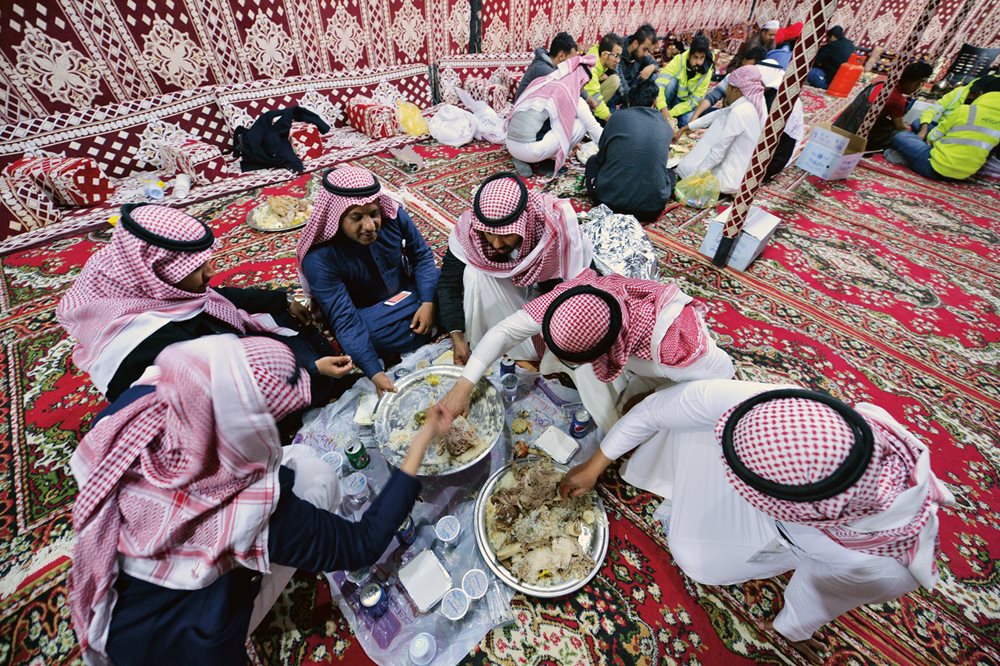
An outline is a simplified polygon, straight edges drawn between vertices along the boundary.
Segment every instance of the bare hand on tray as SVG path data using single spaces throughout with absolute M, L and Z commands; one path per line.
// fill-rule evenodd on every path
M 425 410 L 426 419 L 423 425 L 414 436 L 400 469 L 403 472 L 411 476 L 416 476 L 428 447 L 435 438 L 446 433 L 451 429 L 453 418 L 439 405 L 432 405 Z
M 592 490 L 595 486 L 600 476 L 613 461 L 605 455 L 598 448 L 588 461 L 574 467 L 567 472 L 560 483 L 559 488 L 560 495 L 564 498 L 580 496 Z
M 391 378 L 384 372 L 379 372 L 371 378 L 376 388 L 378 397 L 380 397 L 387 392 L 396 392 L 397 388 Z
M 459 378 L 457 382 L 437 404 L 449 414 L 451 418 L 467 415 L 469 406 L 470 396 L 475 386 L 470 381 L 464 378 Z

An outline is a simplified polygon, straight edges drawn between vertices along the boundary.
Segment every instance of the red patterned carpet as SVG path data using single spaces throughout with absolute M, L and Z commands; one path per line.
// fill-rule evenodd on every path
M 850 180 L 827 183 L 791 168 L 764 191 L 758 202 L 785 220 L 771 244 L 748 272 L 718 271 L 697 250 L 709 215 L 681 207 L 647 228 L 661 257 L 662 274 L 709 303 L 711 326 L 746 378 L 793 381 L 853 400 L 880 403 L 931 445 L 935 469 L 961 500 L 941 515 L 942 581 L 939 589 L 851 613 L 822 630 L 831 663 L 893 664 L 1000 663 L 1000 462 L 997 451 L 1000 414 L 998 249 L 1000 245 L 1000 188 L 990 183 L 946 187 L 923 180 L 878 159 L 864 161 Z M 79 660 L 66 603 L 71 504 L 77 490 L 68 470 L 69 456 L 103 401 L 69 361 L 70 344 L 54 319 L 54 305 L 89 255 L 109 238 L 104 231 L 51 243 L 0 259 L 0 403 L 5 425 L 0 431 L 0 663 L 61 663 Z M 490 633 L 466 660 L 468 664 L 526 664 L 797 663 L 786 644 L 759 636 L 752 620 L 772 617 L 780 606 L 783 580 L 769 580 L 728 587 L 701 586 L 684 577 L 673 564 L 653 515 L 657 498 L 623 484 L 612 469 L 601 490 L 612 514 L 612 548 L 599 576 L 577 596 L 546 602 L 516 597 L 517 624 Z M 408 208 L 436 251 L 443 251 L 447 229 L 485 176 L 511 166 L 505 151 L 481 144 L 458 150 L 428 145 L 418 147 L 429 164 L 421 174 L 408 174 L 386 155 L 360 161 L 404 192 Z M 326 584 L 301 574 L 251 642 L 254 661 L 267 664 L 360 663 L 365 657 L 340 614 L 331 605 Z M 247 210 L 274 193 L 303 193 L 313 174 L 287 183 L 191 207 L 210 222 L 223 244 L 218 254 L 221 282 L 234 285 L 294 283 L 294 234 L 264 235 L 243 226 Z M 574 172 L 549 185 L 582 204 Z M 814 119 L 830 112 L 822 96 L 808 92 L 807 108 Z

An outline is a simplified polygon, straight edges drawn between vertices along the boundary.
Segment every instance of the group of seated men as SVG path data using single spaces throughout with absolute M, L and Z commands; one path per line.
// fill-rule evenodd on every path
M 592 268 L 593 251 L 569 202 L 528 188 L 511 172 L 484 181 L 451 232 L 441 274 L 425 241 L 399 201 L 366 169 L 349 166 L 327 171 L 297 251 L 300 284 L 312 300 L 312 309 L 276 290 L 212 287 L 214 234 L 203 222 L 181 211 L 160 205 L 126 206 L 109 247 L 95 254 L 60 303 L 57 315 L 76 342 L 74 360 L 111 403 L 95 419 L 70 462 L 80 490 L 73 512 L 74 542 L 70 597 L 73 624 L 87 661 L 121 663 L 244 663 L 246 638 L 268 612 L 296 569 L 316 572 L 358 568 L 376 562 L 412 507 L 422 485 L 415 477 L 426 448 L 467 408 L 476 381 L 504 353 L 570 375 L 606 437 L 593 457 L 569 471 L 560 487 L 564 496 L 590 491 L 613 460 L 635 448 L 622 478 L 673 502 L 668 545 L 676 562 L 691 578 L 706 584 L 729 584 L 794 571 L 781 613 L 760 630 L 777 632 L 810 660 L 819 660 L 814 632 L 843 612 L 936 584 L 937 507 L 954 499 L 930 471 L 927 447 L 878 406 L 852 407 L 822 393 L 734 380 L 734 361 L 714 343 L 703 308 L 675 284 L 598 274 Z M 385 370 L 394 358 L 433 339 L 436 331 L 449 333 L 463 376 L 429 414 L 401 465 L 356 523 L 337 515 L 341 497 L 337 474 L 306 444 L 281 445 L 280 426 L 299 411 L 326 403 L 353 369 L 369 377 L 379 393 L 396 390 Z M 348 354 L 338 354 L 314 326 L 317 316 Z M 730 85 L 741 86 L 742 67 L 733 72 Z
M 587 160 L 585 180 L 592 201 L 647 222 L 657 219 L 669 201 L 677 180 L 707 171 L 715 175 L 722 194 L 733 194 L 740 188 L 791 56 L 791 47 L 801 33 L 801 23 L 783 28 L 771 19 L 741 44 L 724 77 L 713 87 L 715 76 L 714 56 L 708 39 L 699 33 L 688 47 L 673 38 L 663 39 L 660 64 L 653 59 L 656 33 L 648 23 L 624 39 L 610 32 L 584 54 L 570 35 L 559 32 L 547 51 L 539 47 L 519 88 L 509 120 L 506 144 L 520 176 L 558 173 L 585 136 L 597 143 L 598 152 Z M 903 132 L 902 119 L 914 94 L 932 73 L 930 65 L 917 61 L 905 71 L 868 138 L 870 152 L 890 147 L 887 160 L 908 164 L 921 175 L 938 180 L 965 179 L 980 170 L 998 143 L 995 81 L 989 76 L 942 99 L 946 113 L 927 113 L 941 124 L 932 131 Z M 810 83 L 824 89 L 855 50 L 840 25 L 830 29 L 807 78 Z M 764 178 L 769 181 L 787 165 L 806 136 L 801 102 L 796 101 Z M 866 109 L 878 96 L 880 83 L 864 90 L 865 99 L 839 118 L 838 125 L 855 132 Z M 706 130 L 694 146 L 673 168 L 667 168 L 671 143 L 689 130 Z
M 660 64 L 653 57 L 657 39 L 654 28 L 646 23 L 625 39 L 610 32 L 584 54 L 570 35 L 559 33 L 547 51 L 539 48 L 520 85 L 509 120 L 506 144 L 520 176 L 557 173 L 586 135 L 597 143 L 598 152 L 587 161 L 585 180 L 591 198 L 618 213 L 630 214 L 642 221 L 656 220 L 670 200 L 677 178 L 708 170 L 718 177 L 723 194 L 738 190 L 787 64 L 788 44 L 797 33 L 790 29 L 785 43 L 777 46 L 778 21 L 768 21 L 742 45 L 725 78 L 712 87 L 716 62 L 708 39 L 699 33 L 688 47 L 672 36 L 662 40 Z M 796 104 L 768 173 L 768 179 L 785 167 L 805 133 L 801 104 Z M 692 129 L 710 128 L 692 151 L 671 170 L 667 166 L 669 150 L 674 137 Z M 722 110 L 713 108 L 722 101 Z
M 569 201 L 529 188 L 513 173 L 499 173 L 483 181 L 450 234 L 442 268 L 400 201 L 365 168 L 346 166 L 326 172 L 295 254 L 300 285 L 310 301 L 304 305 L 281 290 L 212 287 L 215 238 L 207 224 L 179 210 L 157 205 L 126 205 L 109 246 L 92 256 L 57 308 L 58 319 L 75 340 L 74 360 L 109 402 L 75 452 L 70 466 L 81 488 L 72 514 L 75 532 L 70 598 L 73 624 L 87 660 L 120 663 L 244 663 L 246 638 L 268 612 L 295 570 L 324 571 L 360 568 L 378 560 L 420 493 L 417 471 L 427 446 L 466 410 L 477 380 L 505 353 L 569 375 L 606 437 L 593 457 L 569 471 L 560 487 L 564 496 L 590 491 L 613 460 L 634 449 L 621 477 L 672 502 L 669 548 L 682 571 L 704 584 L 729 584 L 793 571 L 781 613 L 760 629 L 778 632 L 811 661 L 818 659 L 815 631 L 852 607 L 889 600 L 937 582 L 937 508 L 954 500 L 930 470 L 928 448 L 884 410 L 868 403 L 851 407 L 823 393 L 736 380 L 733 359 L 716 344 L 706 323 L 706 308 L 672 283 L 596 274 L 593 253 Z M 587 165 L 588 184 L 601 198 L 609 185 L 627 209 L 648 217 L 663 205 L 626 185 L 654 171 L 659 195 L 674 183 L 664 164 L 673 127 L 663 117 L 719 118 L 720 142 L 760 131 L 768 101 L 783 72 L 752 48 L 719 85 L 728 107 L 712 114 L 690 95 L 692 81 L 712 74 L 711 53 L 701 41 L 671 57 L 688 78 L 659 86 L 646 60 L 651 41 L 641 29 L 626 42 L 603 39 L 596 55 L 580 56 L 574 46 L 551 53 L 519 95 L 518 104 L 547 90 L 548 103 L 514 108 L 534 122 L 539 111 L 551 120 L 557 172 L 577 134 L 595 132 L 600 143 L 596 166 Z M 429 413 L 402 464 L 356 523 L 336 515 L 341 497 L 337 476 L 308 445 L 282 445 L 281 426 L 310 406 L 321 406 L 337 395 L 350 374 L 367 376 L 379 394 L 397 390 L 386 368 L 439 335 L 449 335 L 463 377 Z M 727 160 L 696 148 L 689 156 L 698 167 Z M 619 58 L 633 77 L 623 95 Z M 801 141 L 801 128 L 789 125 L 789 142 Z M 332 333 L 343 352 L 337 351 L 317 324 Z M 608 110 L 604 127 L 589 119 Z

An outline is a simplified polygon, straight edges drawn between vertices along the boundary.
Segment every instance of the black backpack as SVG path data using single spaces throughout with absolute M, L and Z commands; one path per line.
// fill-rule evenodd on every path
M 873 90 L 880 82 L 870 84 L 863 89 L 836 119 L 833 124 L 833 126 L 855 134 L 860 127 L 871 104 L 869 100 Z

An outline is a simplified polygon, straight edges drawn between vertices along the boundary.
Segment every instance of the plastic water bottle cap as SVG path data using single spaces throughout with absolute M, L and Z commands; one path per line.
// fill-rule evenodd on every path
M 431 663 L 436 655 L 436 642 L 433 636 L 428 633 L 420 633 L 410 642 L 409 653 L 411 661 L 417 666 L 425 666 Z

